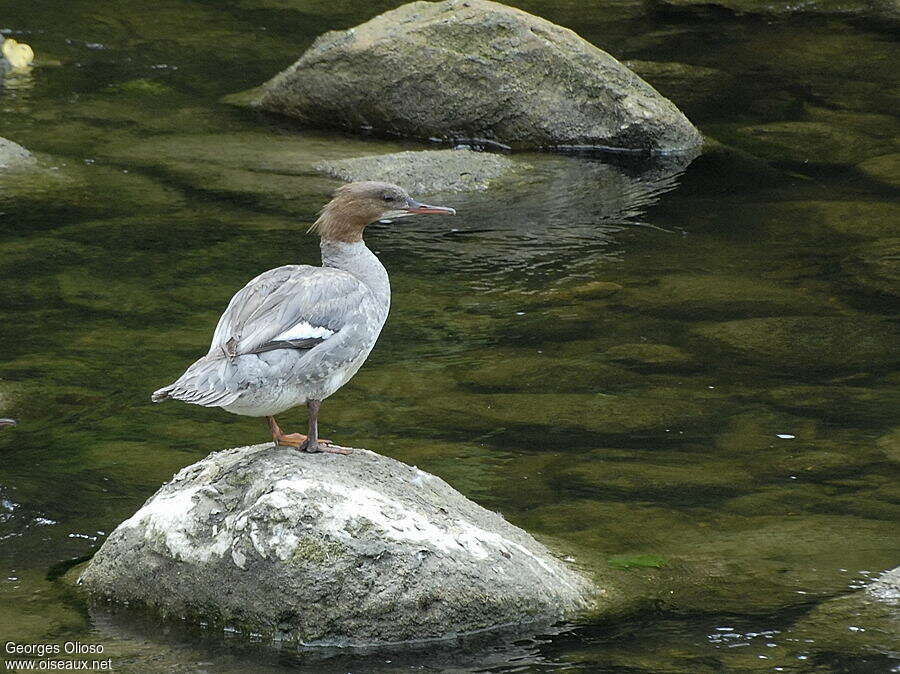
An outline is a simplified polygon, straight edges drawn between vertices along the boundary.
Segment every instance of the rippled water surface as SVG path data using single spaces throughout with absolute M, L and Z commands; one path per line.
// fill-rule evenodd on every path
M 33 46 L 40 62 L 30 73 L 8 77 L 0 94 L 0 133 L 37 153 L 42 170 L 0 179 L 0 412 L 22 423 L 0 432 L 0 637 L 24 643 L 103 642 L 117 672 L 349 671 L 896 672 L 896 626 L 877 614 L 841 610 L 865 581 L 898 564 L 898 343 L 895 322 L 898 258 L 896 48 L 883 20 L 829 16 L 737 16 L 724 11 L 674 12 L 637 2 L 524 2 L 519 5 L 573 29 L 633 67 L 679 105 L 710 139 L 700 157 L 651 162 L 525 154 L 513 158 L 528 166 L 486 193 L 420 196 L 457 208 L 456 218 L 416 218 L 372 227 L 366 239 L 391 271 L 395 304 L 378 346 L 356 378 L 322 407 L 323 434 L 417 464 L 574 557 L 608 592 L 599 613 L 536 637 L 495 635 L 406 653 L 295 652 L 193 626 L 159 626 L 141 617 L 89 608 L 59 577 L 70 565 L 89 554 L 175 470 L 218 449 L 266 440 L 263 422 L 185 405 L 151 406 L 148 395 L 206 350 L 213 324 L 233 292 L 260 271 L 286 263 L 315 261 L 318 247 L 303 231 L 336 184 L 311 170 L 318 159 L 418 148 L 415 144 L 311 132 L 219 102 L 222 96 L 254 86 L 292 62 L 319 32 L 358 23 L 396 4 L 262 0 L 71 1 L 4 5 L 0 30 Z M 305 414 L 297 409 L 284 425 L 300 424 Z

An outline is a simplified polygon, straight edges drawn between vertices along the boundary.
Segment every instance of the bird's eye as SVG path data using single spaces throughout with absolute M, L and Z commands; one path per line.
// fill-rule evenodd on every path
M 383 200 L 387 202 L 393 201 L 394 199 L 394 197 L 392 195 L 388 194 L 384 194 L 383 196 Z

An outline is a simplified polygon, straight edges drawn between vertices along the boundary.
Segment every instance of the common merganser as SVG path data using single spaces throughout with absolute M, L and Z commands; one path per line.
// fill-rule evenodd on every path
M 318 437 L 317 419 L 321 402 L 334 393 L 357 372 L 373 348 L 389 312 L 390 288 L 387 271 L 362 240 L 363 229 L 374 221 L 391 216 L 420 213 L 455 214 L 455 209 L 421 204 L 396 185 L 378 182 L 357 182 L 340 187 L 310 229 L 319 235 L 323 266 L 287 265 L 262 273 L 234 295 L 216 327 L 209 352 L 190 366 L 177 381 L 152 393 L 154 403 L 171 398 L 247 416 L 266 417 L 275 445 L 292 446 L 302 451 L 346 454 L 350 451 Z M 309 414 L 309 434 L 284 434 L 274 418 L 277 414 L 306 402 Z

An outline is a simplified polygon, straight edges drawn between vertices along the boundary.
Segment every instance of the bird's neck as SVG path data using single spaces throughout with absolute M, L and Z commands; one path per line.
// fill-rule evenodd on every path
M 373 292 L 374 296 L 389 302 L 390 292 L 389 280 L 386 270 L 376 255 L 361 241 L 351 243 L 326 239 L 322 239 L 320 243 L 323 266 L 336 268 L 346 271 L 356 277 Z

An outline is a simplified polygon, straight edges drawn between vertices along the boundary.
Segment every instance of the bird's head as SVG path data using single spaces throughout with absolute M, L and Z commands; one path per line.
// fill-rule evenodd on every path
M 440 214 L 453 215 L 456 211 L 451 208 L 422 204 L 414 199 L 402 188 L 396 185 L 382 182 L 368 181 L 345 184 L 336 190 L 333 198 L 323 209 L 319 217 L 308 231 L 318 233 L 322 239 L 350 242 L 361 241 L 363 231 L 367 225 L 386 217 L 399 217 L 414 214 Z

